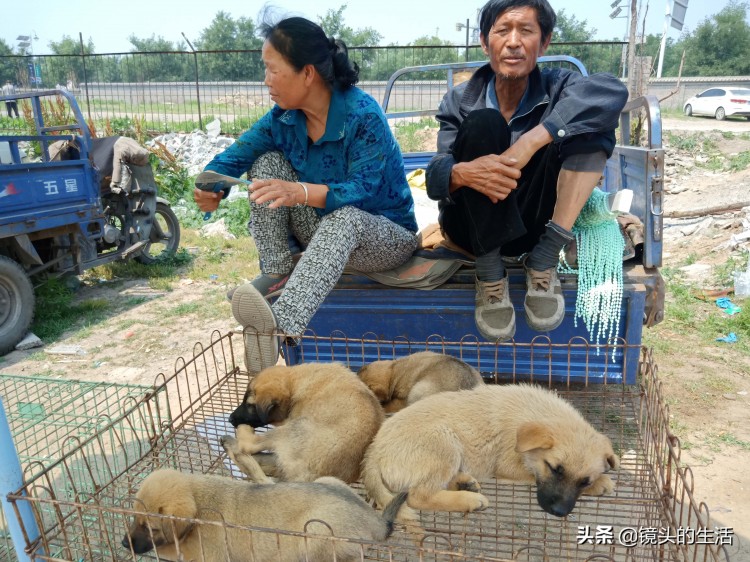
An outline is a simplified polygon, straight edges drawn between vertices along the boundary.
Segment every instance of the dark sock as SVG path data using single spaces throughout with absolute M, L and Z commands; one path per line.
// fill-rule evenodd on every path
M 546 225 L 546 229 L 539 241 L 529 255 L 526 261 L 527 267 L 539 271 L 547 270 L 558 265 L 560 250 L 568 243 L 572 241 L 575 237 L 573 233 L 564 229 L 550 220 Z
M 479 280 L 490 282 L 499 281 L 505 277 L 505 270 L 499 248 L 476 258 L 475 263 L 476 275 Z

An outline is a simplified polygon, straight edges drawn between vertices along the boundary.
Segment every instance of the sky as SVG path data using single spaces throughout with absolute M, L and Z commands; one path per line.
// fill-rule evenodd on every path
M 272 5 L 284 13 L 307 17 L 315 22 L 330 9 L 336 10 L 345 3 L 344 22 L 354 30 L 371 26 L 383 36 L 383 46 L 393 43 L 404 45 L 421 36 L 434 35 L 458 45 L 465 44 L 466 28 L 456 31 L 456 23 L 476 25 L 477 10 L 485 1 L 479 0 L 476 4 L 462 0 L 276 0 L 269 2 L 246 0 L 223 0 L 219 2 L 188 0 L 129 0 L 122 2 L 107 0 L 36 0 L 30 6 L 16 0 L 3 0 L 14 5 L 13 11 L 0 10 L 0 37 L 15 50 L 18 34 L 39 38 L 32 42 L 33 54 L 49 54 L 49 41 L 59 41 L 65 34 L 77 40 L 81 32 L 85 43 L 90 37 L 97 53 L 128 52 L 133 49 L 127 38 L 132 34 L 140 38 L 161 37 L 174 43 L 182 41 L 181 31 L 194 43 L 220 10 L 227 12 L 235 19 L 247 16 L 255 21 L 264 5 Z M 624 17 L 610 19 L 612 0 L 550 0 L 556 11 L 564 10 L 597 31 L 595 38 L 604 40 L 626 38 L 628 22 Z M 695 29 L 702 21 L 726 7 L 730 0 L 689 0 L 683 31 Z M 645 33 L 661 35 L 664 28 L 666 4 L 671 0 L 637 0 L 642 11 L 648 6 Z M 667 37 L 678 39 L 680 32 L 670 26 Z M 619 0 L 623 6 L 629 5 L 627 0 Z M 639 15 L 639 32 L 643 18 Z

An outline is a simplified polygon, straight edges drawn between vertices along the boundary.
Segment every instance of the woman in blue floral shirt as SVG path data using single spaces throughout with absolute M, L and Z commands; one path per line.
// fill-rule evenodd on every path
M 278 356 L 278 338 L 270 335 L 275 329 L 289 335 L 301 335 L 321 303 L 336 284 L 346 265 L 367 272 L 388 270 L 405 263 L 417 246 L 413 199 L 405 177 L 400 149 L 376 100 L 353 85 L 358 81 L 358 67 L 349 58 L 344 43 L 327 37 L 321 26 L 303 18 L 293 17 L 259 27 L 265 41 L 262 50 L 266 84 L 275 106 L 225 151 L 214 158 L 205 168 L 237 178 L 249 169 L 251 218 L 250 229 L 258 249 L 262 274 L 249 284 L 237 288 L 232 295 L 232 313 L 245 329 L 246 368 L 253 373 L 276 363 Z M 215 210 L 224 194 L 196 189 L 193 196 L 203 211 Z M 288 241 L 290 230 L 307 248 L 295 268 Z M 280 294 L 271 307 L 265 299 Z

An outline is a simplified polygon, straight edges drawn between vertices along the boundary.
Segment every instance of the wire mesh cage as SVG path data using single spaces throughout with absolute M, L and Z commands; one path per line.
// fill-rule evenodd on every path
M 134 404 L 140 400 L 152 389 L 148 386 L 69 380 L 45 377 L 1 374 L 0 379 L 0 392 L 6 412 L 6 416 L 20 465 L 27 468 L 26 479 L 32 479 L 71 450 L 77 448 L 85 439 L 99 434 L 112 424 L 112 412 L 118 410 L 122 404 Z M 15 561 L 17 557 L 8 532 L 4 512 L 0 508 L 0 561 Z
M 729 560 L 724 541 L 732 539 L 712 531 L 707 507 L 695 503 L 691 471 L 680 464 L 679 442 L 668 431 L 668 413 L 650 350 L 640 349 L 638 385 L 558 383 L 541 373 L 536 382 L 553 387 L 576 407 L 593 426 L 610 438 L 621 460 L 621 468 L 614 474 L 615 492 L 603 497 L 581 497 L 570 515 L 559 519 L 539 509 L 534 486 L 489 480 L 481 482 L 482 493 L 489 498 L 490 507 L 485 511 L 462 514 L 424 511 L 419 514 L 425 535 L 417 542 L 407 528 L 399 525 L 387 541 L 380 543 L 328 536 L 324 533 L 236 526 L 215 515 L 185 520 L 207 536 L 218 527 L 229 542 L 235 531 L 250 537 L 250 544 L 274 544 L 273 554 L 256 558 L 250 548 L 246 560 L 306 560 L 305 555 L 290 559 L 287 539 L 295 539 L 307 545 L 319 541 L 356 543 L 357 560 L 409 561 L 414 560 L 602 560 L 625 561 L 652 560 Z M 169 467 L 184 472 L 238 478 L 240 474 L 219 444 L 219 436 L 234 433 L 226 418 L 242 399 L 251 376 L 241 368 L 242 335 L 213 333 L 207 345 L 196 344 L 191 358 L 178 360 L 174 374 L 157 376 L 153 391 L 134 403 L 122 403 L 118 414 L 95 435 L 83 440 L 53 465 L 29 465 L 25 487 L 9 496 L 18 514 L 20 505 L 29 505 L 40 536 L 35 537 L 24 523 L 30 555 L 39 560 L 138 560 L 159 559 L 154 552 L 138 556 L 121 543 L 134 514 L 134 494 L 145 477 L 157 468 Z M 436 342 L 409 342 L 412 351 L 439 351 L 442 344 L 466 354 L 476 353 L 476 342 Z M 335 359 L 350 366 L 364 362 L 363 351 L 373 343 L 342 338 L 347 344 L 345 354 Z M 234 560 L 215 548 L 204 560 Z M 513 344 L 495 344 L 500 355 L 513 354 Z M 331 339 L 303 336 L 320 346 L 332 346 Z M 382 357 L 387 357 L 397 342 L 382 342 Z M 538 352 L 542 357 L 552 344 L 545 344 Z M 175 526 L 180 518 L 162 516 Z M 561 349 L 581 343 L 554 344 Z M 361 484 L 352 487 L 364 497 Z

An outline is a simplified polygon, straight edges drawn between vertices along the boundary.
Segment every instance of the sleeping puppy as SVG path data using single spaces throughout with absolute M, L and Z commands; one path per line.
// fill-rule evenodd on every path
M 606 472 L 620 464 L 607 437 L 594 429 L 573 406 L 549 390 L 530 385 L 485 385 L 474 389 L 430 396 L 395 414 L 385 421 L 367 452 L 363 465 L 363 484 L 378 506 L 386 505 L 398 492 L 409 491 L 408 506 L 403 508 L 400 517 L 407 522 L 419 519 L 410 508 L 425 510 L 467 512 L 488 508 L 490 502 L 479 491 L 478 480 L 494 478 L 537 484 L 537 502 L 544 511 L 559 517 L 566 516 L 573 510 L 579 495 L 601 495 L 612 491 L 614 486 Z
M 341 560 L 346 561 L 360 560 L 362 547 L 359 543 L 325 539 L 332 536 L 365 541 L 383 541 L 392 533 L 394 517 L 406 498 L 402 494 L 381 514 L 374 510 L 348 486 L 336 478 L 324 477 L 312 483 L 283 483 L 272 485 L 258 485 L 219 476 L 183 473 L 170 469 L 160 469 L 150 474 L 143 482 L 137 493 L 134 508 L 136 515 L 121 544 L 135 554 L 143 554 L 155 549 L 161 560 L 201 562 L 244 562 L 267 561 L 284 562 Z M 237 528 L 231 525 L 307 533 L 323 538 L 303 537 Z M 326 521 L 327 525 L 312 520 Z
M 427 351 L 423 351 L 399 359 L 376 361 L 361 368 L 358 373 L 359 377 L 374 393 L 381 403 L 386 413 L 396 412 L 425 397 L 439 392 L 469 389 L 484 383 L 481 375 L 468 364 L 452 356 Z
M 348 483 L 358 480 L 363 455 L 384 419 L 383 410 L 375 396 L 360 379 L 341 363 L 308 363 L 291 367 L 276 366 L 263 370 L 251 380 L 243 401 L 228 418 L 234 427 L 246 424 L 256 428 L 270 424 L 276 426 L 263 433 L 246 432 L 240 441 L 229 435 L 221 438 L 222 445 L 232 454 L 252 454 L 269 475 L 273 475 L 282 481 L 312 481 L 322 476 L 334 476 Z M 256 482 L 262 479 L 250 475 Z

